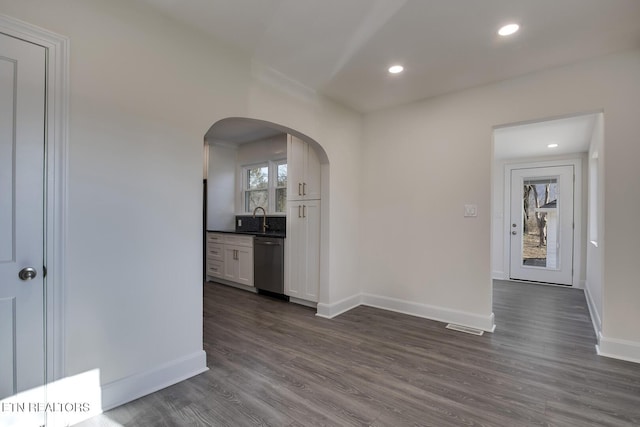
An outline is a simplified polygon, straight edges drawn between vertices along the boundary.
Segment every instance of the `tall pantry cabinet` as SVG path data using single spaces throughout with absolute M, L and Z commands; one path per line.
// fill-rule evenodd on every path
M 318 294 L 320 270 L 320 197 L 321 169 L 319 159 L 314 149 L 307 143 L 292 135 L 288 135 L 287 144 L 287 236 L 285 250 L 285 294 L 292 298 L 314 303 L 318 301 Z

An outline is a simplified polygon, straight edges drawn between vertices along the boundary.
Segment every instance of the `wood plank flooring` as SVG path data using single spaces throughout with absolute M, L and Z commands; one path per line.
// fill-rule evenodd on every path
M 479 337 L 445 329 L 442 323 L 362 306 L 331 320 L 317 318 L 311 309 L 209 282 L 204 285 L 204 347 L 208 356 L 208 372 L 115 409 L 81 424 L 85 426 L 250 426 L 255 425 L 294 426 L 640 426 L 640 365 L 596 356 L 595 337 L 582 291 L 572 289 L 496 281 L 493 287 L 497 332 Z

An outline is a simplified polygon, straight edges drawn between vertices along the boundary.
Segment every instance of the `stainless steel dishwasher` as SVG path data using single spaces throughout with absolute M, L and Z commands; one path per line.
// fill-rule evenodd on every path
M 254 284 L 257 289 L 283 295 L 284 293 L 284 238 L 256 236 L 254 239 Z

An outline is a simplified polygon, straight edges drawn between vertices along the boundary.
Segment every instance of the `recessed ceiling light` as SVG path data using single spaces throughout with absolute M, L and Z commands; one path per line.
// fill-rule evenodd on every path
M 499 29 L 498 34 L 502 36 L 507 36 L 513 34 L 519 30 L 519 25 L 514 23 L 503 26 Z
M 404 69 L 404 67 L 400 65 L 393 65 L 388 69 L 389 73 L 393 74 L 397 74 L 402 72 Z
M 556 143 L 550 143 L 552 144 L 548 144 L 547 147 L 550 148 L 557 148 L 558 146 L 558 144 Z

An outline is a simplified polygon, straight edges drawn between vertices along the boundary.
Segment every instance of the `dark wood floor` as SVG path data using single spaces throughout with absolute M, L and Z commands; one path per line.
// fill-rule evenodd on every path
M 505 282 L 494 283 L 494 308 L 497 330 L 481 337 L 448 330 L 441 323 L 362 306 L 331 320 L 316 317 L 311 309 L 213 283 L 204 284 L 204 346 L 208 356 L 208 372 L 113 410 L 82 424 L 136 426 L 237 426 L 260 425 L 285 426 L 329 425 L 334 426 L 581 426 L 640 426 L 640 365 L 596 356 L 594 346 L 596 341 L 583 294 L 580 290 Z

